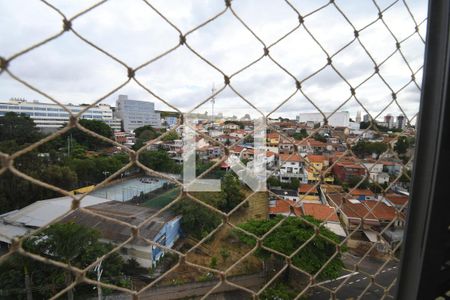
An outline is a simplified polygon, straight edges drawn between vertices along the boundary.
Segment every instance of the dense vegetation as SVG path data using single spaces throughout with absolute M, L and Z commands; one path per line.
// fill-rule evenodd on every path
M 359 158 L 364 158 L 373 154 L 376 154 L 378 158 L 378 156 L 388 150 L 388 146 L 386 143 L 380 142 L 370 142 L 362 140 L 359 140 L 356 145 L 352 146 L 352 150 Z
M 287 217 L 284 223 L 276 229 L 264 239 L 263 245 L 285 254 L 290 255 L 310 238 L 315 235 L 315 231 L 313 227 L 297 217 Z M 301 251 L 292 258 L 293 264 L 305 271 L 311 274 L 316 274 L 336 251 L 335 245 L 321 236 L 323 236 L 339 244 L 339 239 L 337 235 L 327 229 L 322 227 L 320 230 L 320 236 L 315 236 Z M 258 236 L 262 236 L 284 218 L 280 216 L 273 219 L 265 220 L 250 220 L 245 223 L 239 225 L 241 228 Z M 335 278 L 342 272 L 343 264 L 338 254 L 333 260 L 331 260 L 318 276 L 319 279 L 324 279 Z M 236 231 L 241 241 L 249 245 L 253 246 L 257 243 L 254 238 L 239 231 Z M 261 257 L 267 259 L 274 259 L 274 255 L 266 250 L 258 249 L 257 254 Z M 304 219 L 318 226 L 320 222 L 309 216 L 305 216 Z
M 69 191 L 84 186 L 98 183 L 117 171 L 129 162 L 128 154 L 116 152 L 111 144 L 91 136 L 75 128 L 62 135 L 20 156 L 14 160 L 14 166 L 20 171 L 34 178 Z M 57 192 L 39 186 L 12 174 L 9 170 L 0 175 L 0 213 L 23 207 L 39 200 L 60 196 Z M 45 137 L 36 127 L 32 119 L 25 115 L 18 115 L 14 113 L 8 113 L 0 119 L 0 152 L 11 154 L 32 144 Z M 143 164 L 160 172 L 180 173 L 181 166 L 175 164 L 165 151 L 144 151 L 140 157 Z M 83 119 L 79 121 L 82 126 L 98 134 L 112 139 L 112 129 L 102 121 Z M 142 134 L 152 130 L 149 125 L 135 130 Z M 168 139 L 178 137 L 170 133 Z
M 220 224 L 220 216 L 204 206 L 193 201 L 188 198 L 186 198 L 174 205 L 173 210 L 178 213 L 183 215 L 181 222 L 182 229 L 185 234 L 190 235 L 198 239 L 202 238 L 215 228 Z M 211 192 L 191 193 L 200 200 L 220 210 L 227 212 L 231 210 L 237 205 L 244 200 L 245 196 L 241 189 L 239 180 L 232 172 L 227 172 L 222 179 L 221 188 L 221 192 Z
M 99 241 L 100 232 L 72 223 L 60 223 L 51 226 L 42 232 L 24 241 L 24 248 L 30 252 L 83 269 L 93 262 L 99 257 L 109 252 L 113 246 Z M 74 275 L 69 271 L 46 264 L 15 254 L 0 265 L 0 287 L 1 295 L 9 299 L 27 299 L 27 293 L 38 299 L 50 298 L 74 280 Z M 131 283 L 127 275 L 127 266 L 117 253 L 112 253 L 102 263 L 102 282 L 124 287 L 130 287 Z M 81 299 L 93 294 L 92 286 L 85 284 L 78 284 L 75 289 L 69 292 Z M 96 279 L 96 273 L 92 270 L 86 275 L 92 279 Z M 111 291 L 104 289 L 104 295 Z

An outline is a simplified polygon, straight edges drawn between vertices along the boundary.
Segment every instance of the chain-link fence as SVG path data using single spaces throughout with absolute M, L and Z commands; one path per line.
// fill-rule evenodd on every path
M 24 180 L 71 198 L 71 207 L 65 214 L 11 242 L 10 250 L 1 256 L 0 262 L 4 263 L 17 255 L 69 273 L 53 292 L 52 299 L 64 297 L 82 284 L 105 289 L 120 297 L 173 299 L 162 291 L 165 281 L 174 282 L 172 294 L 181 294 L 187 290 L 200 292 L 184 296 L 207 298 L 220 291 L 240 291 L 250 298 L 267 297 L 278 282 L 290 282 L 294 295 L 288 296 L 297 299 L 311 297 L 339 298 L 349 296 L 361 298 L 392 298 L 397 276 L 379 279 L 385 272 L 395 272 L 401 238 L 394 243 L 386 242 L 386 232 L 404 222 L 408 202 L 397 203 L 388 196 L 401 180 L 408 181 L 413 157 L 400 157 L 394 146 L 399 139 L 414 136 L 417 111 L 406 110 L 403 95 L 406 90 L 414 90 L 417 97 L 420 93 L 422 66 L 412 66 L 402 47 L 408 43 L 417 48 L 424 48 L 425 38 L 422 33 L 427 19 L 419 20 L 414 13 L 415 3 L 397 0 L 387 4 L 374 0 L 369 3 L 376 17 L 356 26 L 351 15 L 343 9 L 340 1 L 330 1 L 309 11 L 302 10 L 301 2 L 280 1 L 280 5 L 286 5 L 297 17 L 296 26 L 270 43 L 261 38 L 234 6 L 235 1 L 225 0 L 222 10 L 191 30 L 183 31 L 150 1 L 142 1 L 179 35 L 179 43 L 138 66 L 133 67 L 90 40 L 77 30 L 77 22 L 89 14 L 95 14 L 97 9 L 109 1 L 101 1 L 70 17 L 65 15 L 57 6 L 42 0 L 48 9 L 58 13 L 62 20 L 59 32 L 11 56 L 0 58 L 1 76 L 8 76 L 61 107 L 71 116 L 66 127 L 12 154 L 0 153 L 2 163 L 0 175 L 8 172 Z M 302 197 L 312 195 L 320 185 L 327 184 L 326 178 L 339 164 L 358 165 L 364 168 L 364 174 L 358 182 L 347 190 L 327 191 L 325 197 L 329 205 L 335 208 L 318 223 L 296 213 L 303 203 L 284 200 L 271 189 L 263 200 L 268 205 L 271 196 L 288 204 L 288 216 L 300 218 L 303 225 L 313 231 L 290 254 L 269 246 L 267 240 L 289 222 L 289 218 L 274 219 L 273 226 L 257 234 L 239 225 L 242 220 L 236 217 L 260 193 L 248 192 L 242 202 L 225 212 L 204 199 L 197 193 L 186 192 L 181 189 L 175 199 L 155 213 L 130 221 L 113 214 L 100 213 L 82 205 L 91 194 L 107 185 L 132 167 L 137 167 L 150 175 L 169 181 L 182 188 L 183 182 L 165 174 L 151 169 L 141 162 L 140 155 L 183 126 L 182 116 L 174 128 L 149 142 L 139 150 L 135 151 L 82 126 L 79 122 L 81 115 L 133 81 L 150 95 L 182 115 L 194 112 L 220 95 L 227 87 L 237 97 L 265 119 L 268 130 L 279 134 L 278 139 L 297 148 L 311 147 L 311 140 L 318 133 L 335 130 L 327 121 L 352 101 L 368 115 L 367 126 L 356 136 L 345 139 L 344 149 L 336 152 L 329 165 L 321 169 L 308 160 L 303 160 L 305 167 L 318 174 L 318 178 Z M 118 85 L 76 114 L 71 111 L 59 100 L 15 74 L 10 68 L 25 55 L 68 34 L 74 35 L 79 41 L 99 51 L 113 62 L 120 64 L 124 71 L 123 81 Z M 15 164 L 18 159 L 63 135 L 75 127 L 85 134 L 118 147 L 129 156 L 129 162 L 96 186 L 90 193 L 75 195 L 68 191 L 32 177 Z M 111 230 L 127 232 L 125 237 L 100 257 L 94 257 L 84 268 L 27 250 L 26 241 L 46 230 L 50 226 L 76 213 L 83 213 L 111 226 Z M 147 67 L 180 48 L 185 48 L 223 77 L 223 84 L 187 113 L 159 95 L 136 75 Z M 261 52 L 257 60 L 247 61 L 244 67 L 230 74 L 225 72 L 190 43 L 190 38 L 198 31 L 225 16 L 230 16 L 242 25 L 242 31 L 248 31 L 260 45 Z M 132 286 L 109 283 L 91 275 L 100 269 L 99 265 L 114 253 L 123 253 L 127 245 L 138 240 L 145 246 L 152 246 L 176 257 L 175 262 L 164 268 L 151 281 Z M 160 239 L 151 240 L 141 233 L 181 201 L 192 201 L 221 218 L 220 224 L 199 239 L 191 238 L 189 247 L 185 250 L 169 247 Z M 292 79 L 293 93 L 281 102 L 269 113 L 264 113 L 234 85 L 234 80 L 265 58 Z M 323 122 L 300 141 L 283 131 L 270 117 L 279 114 L 280 109 L 299 96 L 324 117 Z M 288 52 L 292 45 L 285 43 L 286 39 L 300 30 L 319 48 L 317 55 L 323 56 L 323 64 L 300 77 L 271 53 L 274 47 L 281 47 Z M 354 146 L 369 133 L 387 136 L 374 121 L 394 106 L 406 119 L 405 128 L 399 133 L 389 133 L 384 142 L 389 146 L 369 164 L 363 164 L 354 151 Z M 213 242 L 227 229 L 237 235 L 243 235 L 252 240 L 252 246 L 221 270 L 215 263 L 203 264 L 193 255 L 200 251 L 207 252 L 218 245 Z M 352 38 L 333 50 L 314 33 L 314 26 L 307 21 L 328 8 L 340 15 Z M 305 86 L 320 75 L 325 69 L 335 74 L 348 90 L 331 113 L 324 113 L 322 101 L 310 94 Z M 359 82 L 349 81 L 346 75 L 348 67 L 336 65 L 335 59 L 349 47 L 356 47 L 373 64 L 367 76 Z M 251 284 L 235 275 L 234 269 L 247 264 L 262 251 L 276 260 L 263 260 L 264 280 Z M 383 103 L 368 108 L 358 93 L 367 81 L 377 79 L 390 91 L 391 97 Z M 307 251 L 310 244 L 331 244 L 333 250 L 326 254 L 326 260 L 311 273 L 295 260 Z M 371 29 L 385 32 L 391 37 L 393 49 L 385 58 L 370 50 L 362 36 Z M 223 156 L 197 178 L 203 178 L 221 166 L 235 146 L 240 144 L 250 133 L 231 144 L 218 141 L 197 128 L 191 127 L 210 144 L 220 146 Z M 387 158 L 399 165 L 399 170 L 383 185 L 370 175 L 373 168 Z M 354 192 L 367 181 L 377 189 L 383 201 L 354 203 Z M 392 75 L 382 70 L 398 57 L 402 66 L 406 66 L 408 80 L 400 85 L 392 80 Z M 337 241 L 328 234 L 325 226 L 337 213 L 345 227 L 346 237 Z M 347 260 L 342 267 L 342 275 L 333 280 L 321 280 L 323 271 L 345 255 Z M 359 255 L 349 255 L 347 249 L 354 247 L 355 237 L 365 231 L 373 233 L 372 240 L 358 244 Z M 410 16 L 408 22 L 392 22 L 396 15 L 385 18 L 394 8 L 402 10 Z M 187 282 L 183 275 L 196 272 L 205 276 L 202 280 Z M 269 175 L 278 175 L 284 161 L 280 159 L 278 166 L 271 168 Z M 368 269 L 375 253 L 384 258 Z M 382 220 L 386 205 L 394 215 Z M 297 153 L 289 153 L 283 160 L 288 161 Z M 378 230 L 365 230 L 374 225 Z M 138 275 L 132 280 L 140 280 Z

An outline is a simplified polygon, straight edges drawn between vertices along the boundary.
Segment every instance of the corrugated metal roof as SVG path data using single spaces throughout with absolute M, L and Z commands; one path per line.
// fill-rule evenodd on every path
M 125 225 L 87 213 L 82 211 L 76 210 L 60 221 L 63 222 L 74 222 L 81 225 L 101 231 L 101 237 L 113 242 L 122 242 L 128 239 L 131 234 L 131 229 Z M 110 202 L 94 205 L 86 209 L 102 215 L 133 225 L 137 225 L 158 213 L 157 209 L 133 205 L 115 201 L 108 201 Z M 153 241 L 165 224 L 170 221 L 175 217 L 171 212 L 166 211 L 157 215 L 151 222 L 140 227 L 139 232 L 140 236 Z M 148 243 L 141 239 L 133 240 L 133 244 L 140 245 L 148 245 Z
M 6 224 L 0 224 L 0 242 L 4 242 L 9 244 L 13 238 L 22 236 L 23 235 L 27 233 L 28 229 L 24 227 Z
M 6 224 L 7 223 L 17 225 L 23 225 L 29 227 L 41 227 L 61 216 L 71 209 L 72 198 L 68 197 L 60 197 L 56 198 L 38 201 L 15 212 L 9 214 L 2 218 Z M 88 195 L 81 201 L 80 206 L 83 207 L 102 203 L 110 201 L 110 200 L 98 197 Z

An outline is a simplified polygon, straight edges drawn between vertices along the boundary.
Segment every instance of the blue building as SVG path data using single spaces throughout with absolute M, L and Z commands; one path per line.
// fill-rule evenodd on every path
M 126 260 L 133 258 L 143 267 L 154 267 L 159 260 L 164 256 L 164 250 L 151 242 L 154 242 L 171 249 L 180 236 L 181 226 L 181 216 L 166 211 L 153 218 L 150 222 L 146 223 L 139 228 L 139 237 L 132 240 L 121 248 L 119 254 Z M 131 230 L 128 226 L 90 214 L 80 211 L 74 211 L 60 222 L 74 222 L 99 231 L 101 235 L 101 240 L 117 245 L 127 240 L 131 235 Z M 148 220 L 158 212 L 158 210 L 146 207 L 139 206 L 116 201 L 109 201 L 84 208 L 90 210 L 97 214 L 106 216 L 133 225 L 138 225 Z

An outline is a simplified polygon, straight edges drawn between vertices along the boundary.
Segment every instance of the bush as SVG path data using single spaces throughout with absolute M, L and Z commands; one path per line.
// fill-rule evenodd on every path
M 211 259 L 209 267 L 215 269 L 217 266 L 217 257 L 213 256 Z
M 306 242 L 310 238 L 315 235 L 315 231 L 313 227 L 302 220 L 304 219 L 318 227 L 321 222 L 308 215 L 301 218 L 295 217 L 287 217 L 283 224 L 266 237 L 263 243 L 264 245 L 287 255 L 292 254 L 295 250 Z M 339 244 L 339 239 L 337 235 L 322 226 L 319 236 L 315 236 L 300 252 L 292 258 L 292 262 L 298 267 L 311 274 L 317 273 L 321 268 L 336 251 L 335 244 L 330 242 L 329 239 Z M 250 220 L 245 223 L 238 225 L 243 229 L 258 236 L 262 236 L 280 221 L 283 217 L 280 216 L 269 220 Z M 335 278 L 341 273 L 343 265 L 339 254 L 334 259 L 330 261 L 318 276 L 319 279 L 326 279 Z M 254 238 L 236 230 L 241 240 L 241 241 L 253 247 L 256 243 Z M 259 248 L 257 255 L 264 258 L 271 258 L 271 253 Z

